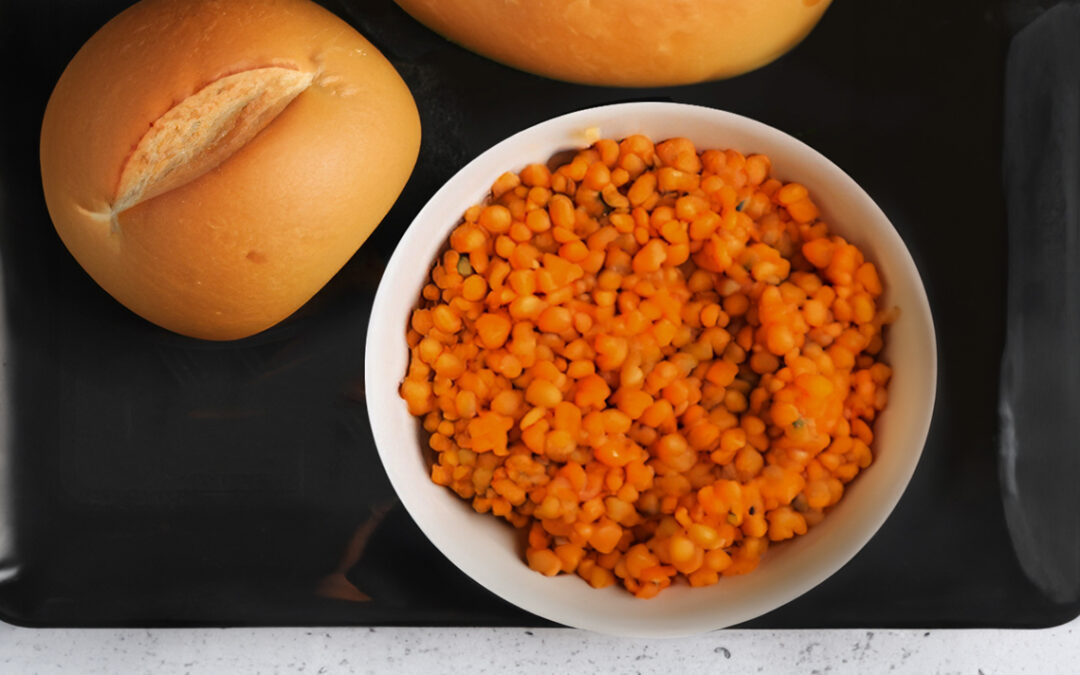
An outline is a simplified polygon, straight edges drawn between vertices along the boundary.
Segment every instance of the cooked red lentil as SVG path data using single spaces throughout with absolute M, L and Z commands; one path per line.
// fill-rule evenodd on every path
M 430 477 L 473 505 L 527 531 L 526 564 L 542 574 L 576 573 L 596 588 L 618 583 L 639 597 L 651 598 L 678 578 L 701 587 L 755 569 L 769 544 L 806 533 L 841 499 L 847 483 L 872 462 L 873 419 L 886 404 L 891 369 L 876 358 L 883 346 L 882 329 L 896 313 L 879 308 L 882 285 L 876 269 L 854 245 L 829 232 L 805 186 L 770 178 L 770 159 L 729 150 L 698 151 L 687 138 L 658 143 L 638 134 L 620 141 L 601 139 L 553 171 L 541 163 L 498 177 L 485 204 L 468 209 L 430 275 L 406 335 L 412 359 L 400 392 L 412 414 L 421 418 L 437 456 Z

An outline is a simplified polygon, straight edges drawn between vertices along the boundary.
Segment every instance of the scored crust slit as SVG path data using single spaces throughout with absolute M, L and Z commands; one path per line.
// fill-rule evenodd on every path
M 311 85 L 314 74 L 276 66 L 244 71 L 220 78 L 175 105 L 154 122 L 127 159 L 121 171 L 116 196 L 111 205 L 113 229 L 118 228 L 117 215 L 139 203 L 191 182 L 221 164 L 258 134 L 300 94 Z

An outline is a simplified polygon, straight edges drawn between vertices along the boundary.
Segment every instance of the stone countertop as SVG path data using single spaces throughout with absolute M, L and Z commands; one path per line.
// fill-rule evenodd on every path
M 801 673 L 805 674 L 882 673 L 1047 674 L 1080 672 L 1080 619 L 1056 628 L 1039 630 L 744 630 L 720 631 L 686 639 L 660 640 L 621 639 L 567 629 L 414 628 L 108 629 L 62 629 L 34 630 L 0 625 L 0 674 L 135 673 L 327 674 L 334 673 L 513 673 L 550 675 L 562 672 L 597 673 Z

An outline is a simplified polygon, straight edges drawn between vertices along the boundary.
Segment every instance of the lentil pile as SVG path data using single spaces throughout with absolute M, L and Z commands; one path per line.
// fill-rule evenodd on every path
M 399 393 L 422 423 L 436 456 L 430 477 L 473 505 L 527 531 L 526 564 L 541 574 L 575 573 L 597 588 L 618 583 L 640 598 L 652 597 L 679 579 L 699 587 L 755 569 L 770 543 L 806 533 L 843 497 L 845 485 L 872 462 L 873 419 L 886 406 L 890 368 L 876 358 L 883 346 L 882 329 L 897 313 L 878 306 L 883 282 L 858 248 L 830 232 L 804 185 L 772 179 L 768 157 L 711 149 L 700 153 L 688 139 L 676 138 L 659 143 L 637 134 L 620 141 L 602 139 L 553 170 L 539 163 L 498 177 L 485 204 L 469 208 L 433 267 L 406 335 L 412 359 Z

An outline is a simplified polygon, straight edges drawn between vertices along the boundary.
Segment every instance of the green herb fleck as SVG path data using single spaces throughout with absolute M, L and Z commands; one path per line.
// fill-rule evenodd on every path
M 806 426 L 806 423 L 804 419 L 800 417 L 791 424 L 794 429 L 800 429 Z

